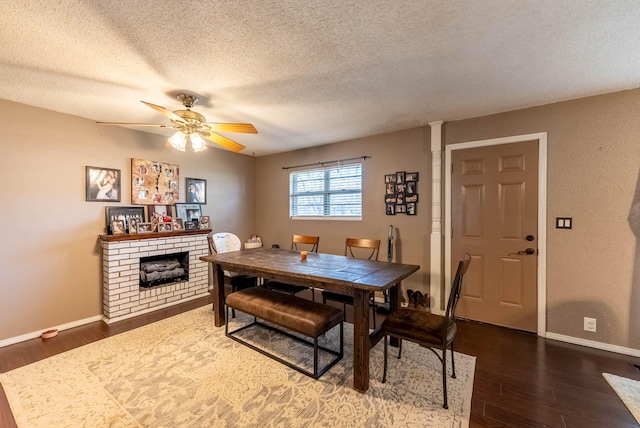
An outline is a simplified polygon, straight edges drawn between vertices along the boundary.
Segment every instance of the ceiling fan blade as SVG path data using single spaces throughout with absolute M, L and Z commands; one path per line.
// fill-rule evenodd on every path
M 154 109 L 172 120 L 175 121 L 182 123 L 184 121 L 181 117 L 161 106 L 160 106 L 150 103 L 144 101 L 140 101 L 150 107 Z
M 245 146 L 216 133 L 212 132 L 201 132 L 200 135 L 205 138 L 231 151 L 235 152 L 239 152 L 243 150 Z
M 211 130 L 219 132 L 227 132 L 248 133 L 257 134 L 258 132 L 255 127 L 251 124 L 239 123 L 205 123 Z
M 131 123 L 109 122 L 96 122 L 97 124 L 106 125 L 130 126 L 149 126 L 153 127 L 170 128 L 174 128 L 174 126 L 170 125 L 157 124 L 139 123 Z

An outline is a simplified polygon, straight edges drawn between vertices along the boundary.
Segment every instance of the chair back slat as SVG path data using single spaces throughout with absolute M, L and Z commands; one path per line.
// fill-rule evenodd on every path
M 345 256 L 356 258 L 365 258 L 369 260 L 378 260 L 378 256 L 380 243 L 380 240 L 367 239 L 355 238 L 347 238 L 345 242 Z M 358 249 L 362 249 L 367 251 L 358 251 Z M 356 253 L 354 253 L 354 249 L 356 249 Z M 364 254 L 365 257 L 360 256 Z
M 317 253 L 319 241 L 319 237 L 317 236 L 295 235 L 295 233 L 292 237 L 291 249 L 296 250 L 305 249 L 300 247 L 299 249 L 298 244 L 306 245 L 310 245 L 312 247 L 308 251 Z
M 457 305 L 459 298 L 461 290 L 464 275 L 468 269 L 471 259 L 470 254 L 465 252 L 463 256 L 458 265 L 457 271 L 452 284 L 451 291 L 448 302 L 446 312 L 446 316 L 449 320 L 449 324 L 455 321 L 455 309 Z

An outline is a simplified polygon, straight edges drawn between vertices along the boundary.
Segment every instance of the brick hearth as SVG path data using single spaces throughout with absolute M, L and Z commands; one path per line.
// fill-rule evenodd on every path
M 198 231 L 200 234 L 184 233 L 137 235 L 101 235 L 103 254 L 102 258 L 103 268 L 103 318 L 106 323 L 110 323 L 204 296 L 208 294 L 208 264 L 198 259 L 208 254 L 207 231 Z M 145 289 L 139 286 L 140 257 L 145 257 L 177 253 L 189 251 L 189 280 Z

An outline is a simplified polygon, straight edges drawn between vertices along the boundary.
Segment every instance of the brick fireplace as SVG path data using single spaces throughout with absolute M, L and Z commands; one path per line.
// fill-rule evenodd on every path
M 107 324 L 204 296 L 208 295 L 208 264 L 198 259 L 208 254 L 207 234 L 211 230 L 122 235 L 101 235 L 103 276 L 103 319 Z M 188 260 L 188 279 L 149 287 L 140 285 L 141 272 L 140 259 L 156 259 L 175 254 Z

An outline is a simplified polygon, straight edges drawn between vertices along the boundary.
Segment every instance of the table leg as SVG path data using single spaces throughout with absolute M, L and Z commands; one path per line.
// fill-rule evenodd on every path
M 214 322 L 214 326 L 219 327 L 224 326 L 226 321 L 224 306 L 224 272 L 220 265 L 216 264 L 212 264 L 213 276 L 213 300 Z
M 392 312 L 400 307 L 400 283 L 398 283 L 389 289 L 390 308 L 390 312 Z M 399 343 L 399 339 L 395 337 L 390 337 L 390 345 L 394 347 L 398 347 Z
M 366 392 L 369 386 L 369 308 L 370 304 L 369 297 L 370 293 L 366 290 L 354 289 L 354 301 L 353 305 L 354 313 L 354 375 L 354 389 L 360 392 Z

